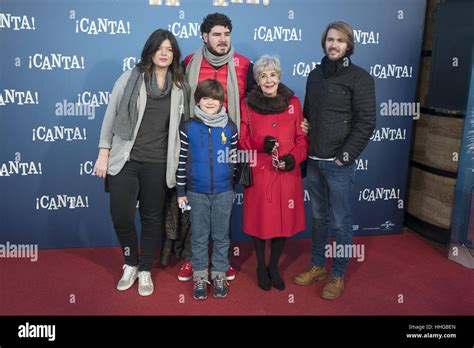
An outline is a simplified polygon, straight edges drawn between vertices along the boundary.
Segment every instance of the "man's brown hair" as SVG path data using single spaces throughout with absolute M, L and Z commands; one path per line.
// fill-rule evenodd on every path
M 335 29 L 343 34 L 344 40 L 347 45 L 347 49 L 346 53 L 348 57 L 354 53 L 354 35 L 352 27 L 347 23 L 343 21 L 334 21 L 336 22 L 329 23 L 321 38 L 321 44 L 324 52 L 326 55 L 325 47 L 325 43 L 327 35 L 330 29 Z

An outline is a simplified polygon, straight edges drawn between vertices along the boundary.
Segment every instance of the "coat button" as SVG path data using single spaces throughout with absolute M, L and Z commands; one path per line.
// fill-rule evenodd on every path
M 278 124 L 274 122 L 273 124 L 272 122 L 272 127 L 276 127 L 277 125 Z

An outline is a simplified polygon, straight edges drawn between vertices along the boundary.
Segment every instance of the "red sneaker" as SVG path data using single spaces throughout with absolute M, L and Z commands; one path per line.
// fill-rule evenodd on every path
M 231 281 L 229 280 L 234 280 L 236 276 L 236 272 L 230 264 L 229 267 L 227 271 L 226 272 L 226 280 Z
M 193 271 L 192 266 L 190 261 L 186 261 L 186 259 L 182 266 L 178 272 L 178 280 L 183 281 L 188 281 L 192 279 L 193 277 Z

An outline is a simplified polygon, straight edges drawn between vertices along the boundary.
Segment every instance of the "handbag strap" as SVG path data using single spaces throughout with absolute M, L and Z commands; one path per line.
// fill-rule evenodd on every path
M 253 137 L 251 124 L 250 119 L 250 114 L 247 102 L 247 99 L 245 99 L 245 103 L 247 115 L 248 121 L 248 126 L 250 135 Z

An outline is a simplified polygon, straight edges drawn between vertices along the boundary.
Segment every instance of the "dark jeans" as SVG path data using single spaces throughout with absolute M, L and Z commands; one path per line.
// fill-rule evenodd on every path
M 307 159 L 307 185 L 311 201 L 313 226 L 312 231 L 312 264 L 319 267 L 325 266 L 326 258 L 325 253 L 329 245 L 330 231 L 334 231 L 337 245 L 351 245 L 353 232 L 352 223 L 352 193 L 354 184 L 355 164 L 348 166 L 339 166 L 333 161 L 320 161 Z M 342 257 L 334 257 L 333 264 L 332 274 L 339 277 L 343 276 L 349 259 L 346 254 Z
M 163 229 L 165 200 L 167 191 L 166 180 L 166 163 L 158 163 L 140 162 L 132 160 L 127 162 L 119 174 L 109 177 L 110 201 L 110 210 L 114 227 L 122 248 L 126 264 L 132 266 L 139 266 L 139 271 L 151 271 L 159 240 L 160 233 Z M 135 217 L 137 198 L 139 202 L 139 207 L 141 226 L 140 254 L 138 254 L 138 241 L 135 224 Z

